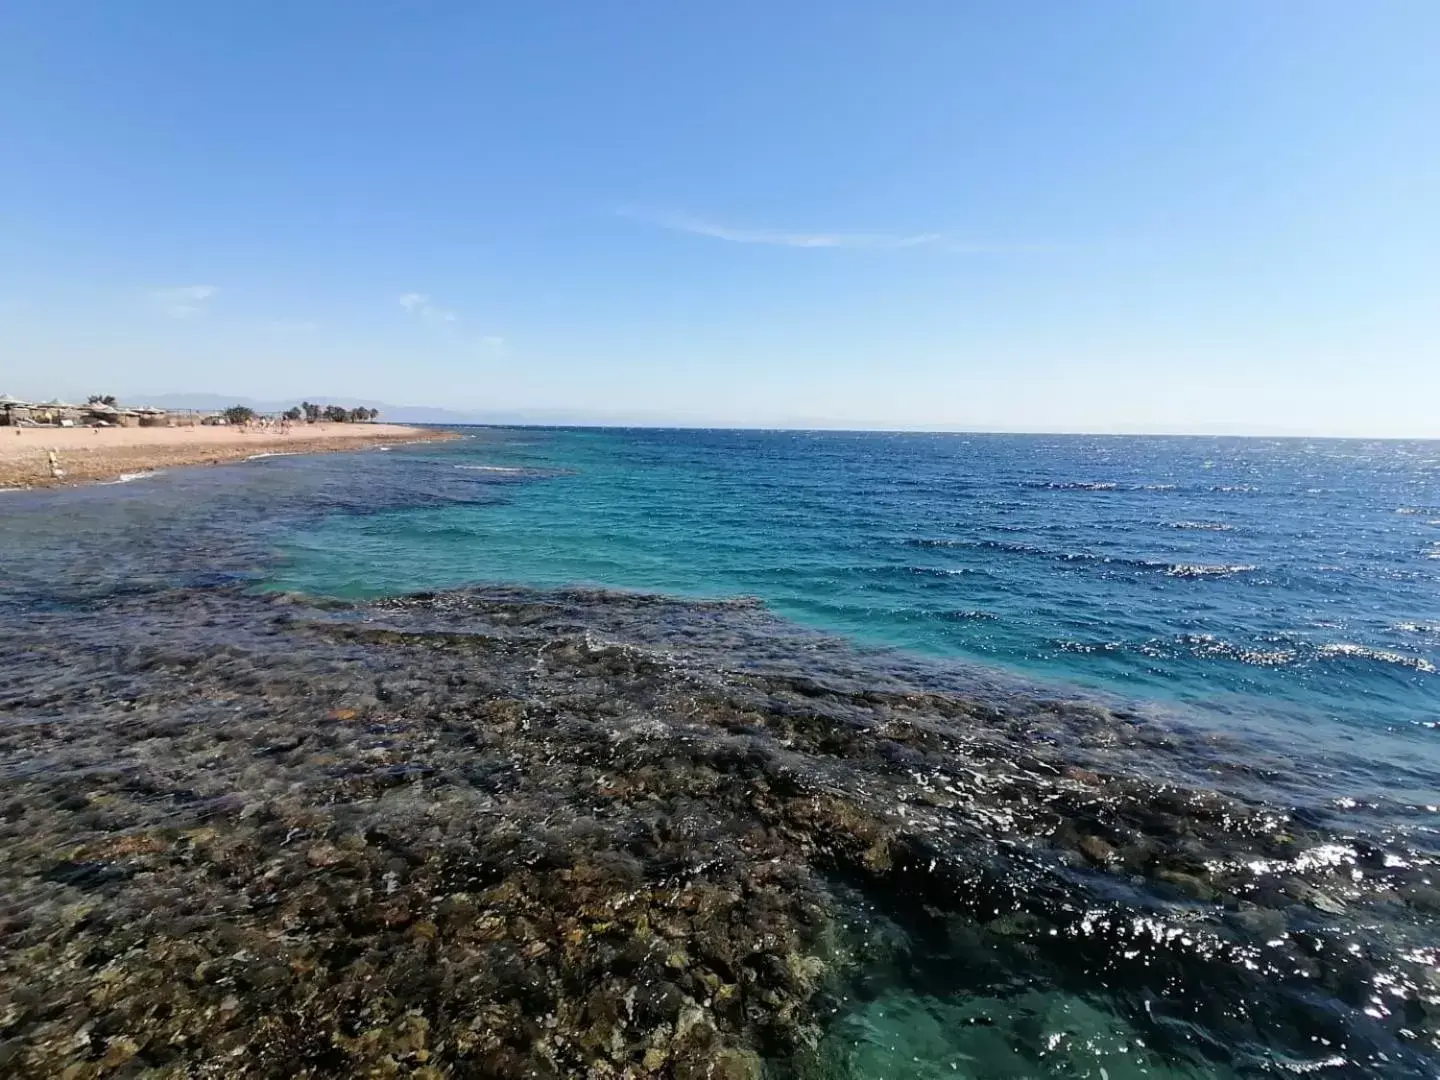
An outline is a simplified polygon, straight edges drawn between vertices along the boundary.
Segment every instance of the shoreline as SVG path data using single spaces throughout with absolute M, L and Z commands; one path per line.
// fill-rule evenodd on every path
M 397 424 L 347 424 L 323 423 L 299 426 L 286 435 L 274 430 L 250 430 L 228 427 L 143 428 L 0 428 L 0 490 L 49 488 L 115 480 L 164 468 L 233 463 L 266 454 L 309 454 L 364 449 L 377 446 L 446 441 L 456 437 L 453 433 Z M 61 476 L 52 475 L 50 455 L 53 451 Z

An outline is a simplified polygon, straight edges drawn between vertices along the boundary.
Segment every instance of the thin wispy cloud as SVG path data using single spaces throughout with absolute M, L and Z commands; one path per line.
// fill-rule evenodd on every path
M 176 319 L 191 319 L 204 313 L 207 309 L 207 302 L 215 296 L 219 291 L 216 287 L 207 285 L 189 285 L 168 287 L 152 290 L 151 299 L 166 316 Z
M 455 312 L 437 307 L 426 294 L 415 292 L 407 292 L 398 298 L 399 303 L 406 313 L 419 318 L 434 322 L 454 322 L 459 318 Z
M 617 215 L 667 229 L 737 243 L 770 245 L 801 248 L 909 248 L 933 243 L 943 238 L 941 233 L 898 234 L 833 232 L 800 232 L 729 225 L 685 214 L 659 214 L 643 212 L 632 208 L 621 208 Z
M 669 230 L 736 243 L 768 245 L 807 249 L 890 249 L 929 248 L 957 253 L 1015 252 L 1045 250 L 1049 245 L 970 242 L 953 238 L 943 232 L 899 233 L 855 232 L 803 232 L 732 225 L 687 214 L 652 213 L 627 207 L 616 211 L 617 215 Z
M 507 342 L 502 336 L 492 334 L 477 336 L 471 331 L 466 331 L 446 325 L 460 322 L 460 315 L 454 311 L 437 306 L 427 294 L 413 291 L 404 293 L 397 297 L 397 302 L 407 316 L 438 326 L 447 326 L 442 335 L 443 339 L 452 344 L 475 350 L 479 353 L 494 356 L 503 356 L 508 353 Z M 474 328 L 476 324 L 472 321 L 469 325 Z

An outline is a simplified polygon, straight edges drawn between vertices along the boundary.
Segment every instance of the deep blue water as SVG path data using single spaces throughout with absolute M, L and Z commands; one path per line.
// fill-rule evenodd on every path
M 1082 686 L 1177 708 L 1225 727 L 1287 739 L 1362 740 L 1370 758 L 1436 764 L 1440 688 L 1440 442 L 718 431 L 472 429 L 465 441 L 402 459 L 433 483 L 463 477 L 474 486 L 474 501 L 435 501 L 375 514 L 330 516 L 288 537 L 277 586 L 344 595 L 370 595 L 475 582 L 602 586 L 711 597 L 755 596 L 785 617 L 862 642 L 999 667 L 1061 687 Z

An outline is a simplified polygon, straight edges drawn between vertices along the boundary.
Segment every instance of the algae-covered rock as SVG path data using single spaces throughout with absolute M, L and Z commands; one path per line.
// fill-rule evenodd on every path
M 811 1080 L 823 1031 L 874 999 L 879 978 L 911 979 L 928 949 L 954 959 L 926 977 L 965 995 L 1021 979 L 1090 986 L 1097 972 L 1141 1001 L 1165 1002 L 1165 1030 L 1197 1030 L 1227 1046 L 1278 1038 L 1223 1002 L 1252 1000 L 1338 1044 L 1353 1027 L 1396 1061 L 1399 1024 L 1427 1039 L 1439 1026 L 1416 966 L 1369 931 L 1358 954 L 1326 935 L 1437 907 L 1422 870 L 1350 850 L 1320 828 L 1244 800 L 1126 773 L 1115 747 L 1179 756 L 1183 744 L 1100 708 L 1015 699 L 1005 710 L 950 693 L 862 676 L 847 653 L 822 670 L 810 646 L 774 666 L 713 663 L 758 632 L 730 608 L 596 594 L 450 593 L 349 606 L 187 588 L 103 605 L 81 620 L 36 613 L 22 635 L 0 628 L 0 915 L 0 1072 L 7 1076 L 626 1078 L 630 1080 Z M 1364 1002 L 1380 975 L 1407 992 L 1404 1017 L 1315 1016 L 1311 995 Z M 644 636 L 668 618 L 684 628 L 658 645 Z

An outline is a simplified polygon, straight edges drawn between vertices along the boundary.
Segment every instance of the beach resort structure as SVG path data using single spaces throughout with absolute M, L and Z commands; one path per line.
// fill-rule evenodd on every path
M 34 403 L 0 393 L 0 426 L 21 427 L 161 427 L 201 423 L 206 414 L 186 410 L 172 411 L 146 406 L 127 408 L 100 401 L 72 404 L 56 399 Z

